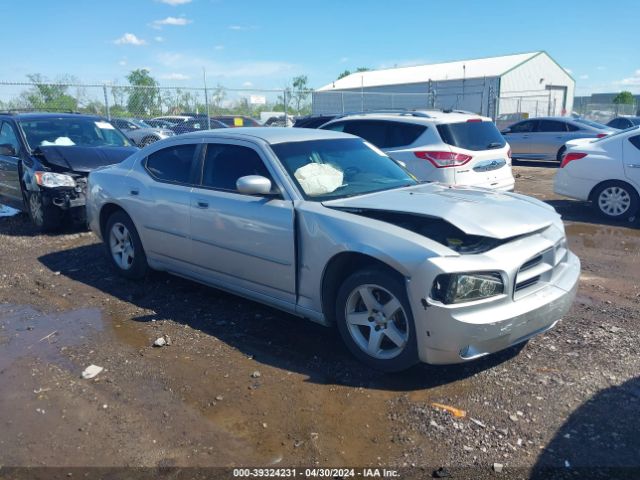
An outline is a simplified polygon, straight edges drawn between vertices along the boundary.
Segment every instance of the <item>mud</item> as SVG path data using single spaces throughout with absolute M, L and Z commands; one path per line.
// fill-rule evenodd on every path
M 635 390 L 639 373 L 640 233 L 637 222 L 610 226 L 594 215 L 586 204 L 559 198 L 552 192 L 553 165 L 516 165 L 516 190 L 548 201 L 563 215 L 571 249 L 582 259 L 583 269 L 579 293 L 571 313 L 553 330 L 524 346 L 464 365 L 441 367 L 419 366 L 403 374 L 384 375 L 362 368 L 342 346 L 336 332 L 228 294 L 157 272 L 143 282 L 124 281 L 111 271 L 97 239 L 87 231 L 69 230 L 56 235 L 36 235 L 24 214 L 0 217 L 0 466 L 384 466 L 413 467 L 426 476 L 439 467 L 470 467 L 490 475 L 494 461 L 537 479 L 541 468 L 588 465 L 608 452 L 617 464 L 640 468 L 640 439 L 629 433 L 639 422 L 629 413 L 638 406 Z M 430 406 L 434 401 L 466 410 L 467 416 L 459 420 Z M 105 369 L 92 380 L 80 379 L 81 371 L 92 363 Z M 170 336 L 172 345 L 154 349 L 153 341 L 164 334 Z M 602 455 L 593 453 L 595 443 Z

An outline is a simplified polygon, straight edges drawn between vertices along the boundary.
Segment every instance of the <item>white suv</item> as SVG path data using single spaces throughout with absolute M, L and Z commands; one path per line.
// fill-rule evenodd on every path
M 361 137 L 382 150 L 395 160 L 404 164 L 409 171 L 421 181 L 434 181 L 450 184 L 475 186 L 510 192 L 515 187 L 511 166 L 511 152 L 509 146 L 490 118 L 459 111 L 426 111 L 367 113 L 339 117 L 321 126 L 322 129 L 345 132 Z

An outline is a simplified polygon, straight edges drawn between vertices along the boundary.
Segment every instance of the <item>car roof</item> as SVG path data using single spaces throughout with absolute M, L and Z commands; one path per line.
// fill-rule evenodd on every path
M 52 118 L 79 118 L 100 119 L 104 119 L 104 117 L 96 115 L 90 114 L 66 113 L 44 112 L 29 112 L 27 113 L 2 113 L 2 115 L 9 115 L 14 118 L 19 119 L 30 120 L 34 120 Z
M 349 114 L 337 117 L 331 121 L 332 123 L 347 119 L 351 120 L 358 119 L 395 120 L 393 121 L 406 120 L 410 123 L 422 123 L 426 122 L 439 124 L 446 123 L 456 123 L 465 122 L 471 118 L 480 118 L 484 121 L 491 121 L 490 118 L 471 112 L 456 110 L 451 111 L 445 110 L 415 110 L 411 111 L 391 112 L 369 112 Z
M 206 130 L 180 135 L 180 138 L 201 138 L 204 136 L 212 136 L 237 139 L 259 139 L 271 144 L 331 139 L 357 138 L 352 135 L 328 130 L 280 127 L 240 127 L 231 129 L 224 129 Z

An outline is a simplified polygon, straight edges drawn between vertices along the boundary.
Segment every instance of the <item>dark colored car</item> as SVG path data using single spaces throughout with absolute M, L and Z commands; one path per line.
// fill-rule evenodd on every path
M 263 127 L 260 123 L 251 117 L 239 115 L 220 115 L 211 118 L 217 120 L 223 123 L 229 127 Z
M 636 116 L 634 117 L 617 117 L 608 122 L 606 125 L 610 127 L 622 130 L 636 126 L 640 125 L 640 116 Z
M 322 125 L 332 120 L 339 115 L 307 115 L 309 116 L 301 117 L 297 118 L 293 126 L 293 127 L 298 128 L 318 128 Z
M 174 126 L 174 124 L 168 121 L 156 119 L 145 119 L 144 122 L 148 125 L 154 128 L 169 129 L 173 126 Z
M 207 121 L 206 117 L 204 118 L 196 118 L 184 121 L 176 124 L 169 128 L 176 134 L 181 134 L 211 129 L 224 128 L 229 128 L 225 124 L 219 121 L 212 118 L 210 120 L 210 127 Z
M 99 167 L 118 163 L 138 150 L 124 135 L 107 120 L 101 117 L 89 115 L 50 113 L 24 113 L 20 114 L 2 113 L 0 117 L 0 203 L 28 212 L 34 224 L 42 231 L 50 231 L 60 226 L 64 217 L 70 214 L 76 219 L 83 220 L 85 216 L 86 183 L 89 172 Z

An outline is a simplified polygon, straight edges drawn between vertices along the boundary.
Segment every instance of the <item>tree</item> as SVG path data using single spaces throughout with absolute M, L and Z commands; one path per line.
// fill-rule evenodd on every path
M 367 67 L 359 67 L 354 71 L 356 72 L 351 72 L 351 71 L 347 69 L 338 75 L 337 80 L 341 80 L 340 79 L 350 75 L 353 73 L 357 73 L 364 72 L 372 70 L 371 69 Z
M 24 93 L 23 97 L 30 106 L 35 109 L 49 111 L 76 111 L 78 106 L 77 100 L 72 96 L 68 94 L 69 83 L 71 83 L 72 78 L 62 78 L 54 83 L 49 83 L 47 79 L 40 74 L 31 74 L 26 76 L 34 84 L 34 88 Z
M 296 107 L 296 111 L 299 115 L 301 105 L 306 99 L 309 95 L 308 78 L 306 75 L 299 75 L 301 76 L 294 77 L 292 81 L 293 88 L 292 95 L 292 99 Z
M 631 92 L 627 91 L 622 91 L 615 96 L 612 101 L 614 104 L 621 105 L 633 105 L 635 102 L 635 98 Z
M 127 105 L 129 112 L 134 115 L 151 115 L 157 112 L 160 101 L 160 92 L 158 87 L 158 83 L 150 74 L 149 70 L 145 69 L 137 69 L 130 72 L 126 77 L 129 83 L 134 88 L 130 89 Z

